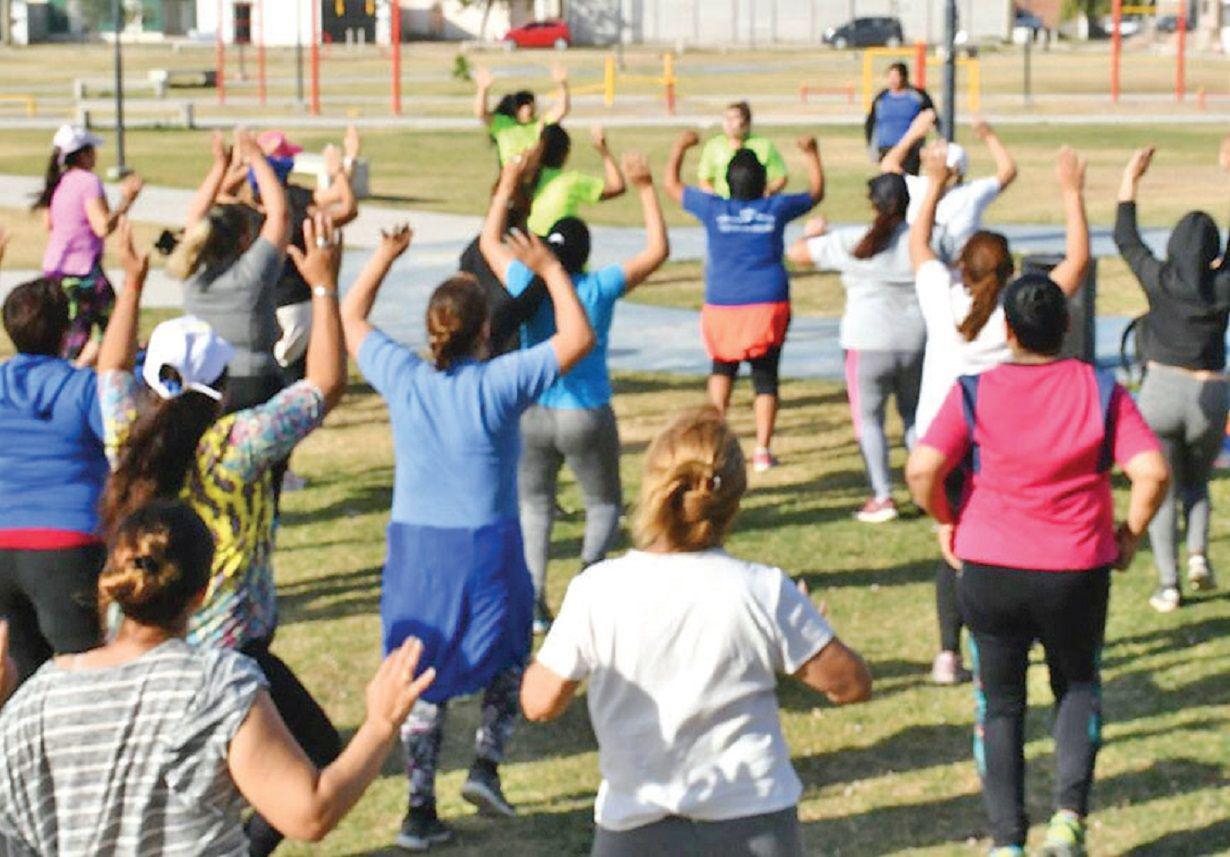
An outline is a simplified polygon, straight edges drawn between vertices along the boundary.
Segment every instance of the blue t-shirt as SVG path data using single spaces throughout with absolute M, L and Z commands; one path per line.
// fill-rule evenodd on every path
M 783 262 L 785 228 L 790 221 L 810 211 L 815 204 L 809 194 L 780 194 L 754 200 L 727 199 L 687 186 L 683 192 L 682 206 L 704 224 L 707 235 L 707 258 L 705 274 L 705 302 L 711 305 L 728 306 L 789 301 L 789 282 Z
M 363 340 L 357 361 L 365 378 L 387 401 L 395 449 L 395 467 L 392 521 L 441 528 L 477 528 L 518 516 L 516 474 L 520 448 L 519 423 L 521 415 L 559 376 L 559 365 L 553 348 L 549 343 L 482 362 L 463 359 L 443 372 L 376 329 Z
M 0 530 L 23 529 L 50 529 L 96 535 L 98 527 L 98 503 L 109 471 L 104 451 L 102 416 L 98 400 L 96 373 L 91 369 L 79 369 L 57 357 L 20 354 L 0 364 Z
M 626 280 L 622 265 L 610 265 L 596 272 L 586 272 L 573 277 L 574 287 L 596 336 L 596 346 L 565 375 L 556 380 L 539 398 L 538 403 L 544 407 L 560 409 L 590 409 L 604 406 L 610 402 L 612 393 L 607 362 L 609 335 L 616 302 L 625 294 Z M 556 332 L 553 304 L 545 300 L 530 320 L 522 326 L 522 348 L 534 347 L 550 339 Z M 515 259 L 509 266 L 506 277 L 508 290 L 513 297 L 517 297 L 528 288 L 534 277 L 533 272 Z
M 896 145 L 907 132 L 914 119 L 923 109 L 923 98 L 917 89 L 907 88 L 898 93 L 887 90 L 880 95 L 875 104 L 875 126 L 873 142 L 877 148 L 887 148 Z

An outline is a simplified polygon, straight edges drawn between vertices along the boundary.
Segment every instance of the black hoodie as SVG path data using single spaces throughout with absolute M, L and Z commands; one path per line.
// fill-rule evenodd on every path
M 1168 242 L 1166 262 L 1162 262 L 1154 257 L 1139 235 L 1135 202 L 1119 202 L 1114 237 L 1120 253 L 1140 283 L 1148 298 L 1149 312 L 1141 326 L 1140 341 L 1145 358 L 1159 363 L 1196 370 L 1222 371 L 1225 367 L 1227 318 L 1230 311 L 1230 265 L 1215 262 L 1222 254 L 1218 229 L 1212 218 L 1203 212 L 1190 212 L 1175 225 Z

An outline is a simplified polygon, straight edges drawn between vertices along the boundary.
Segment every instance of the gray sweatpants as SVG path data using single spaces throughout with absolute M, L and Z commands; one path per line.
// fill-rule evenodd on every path
M 522 443 L 518 480 L 521 525 L 527 562 L 537 595 L 542 593 L 546 577 L 560 466 L 566 462 L 575 475 L 582 491 L 586 513 L 586 522 L 581 554 L 581 563 L 589 565 L 602 559 L 616 538 L 622 506 L 622 497 L 619 466 L 620 444 L 615 414 L 609 405 L 592 409 L 547 408 L 535 405 L 525 412 L 520 423 Z
M 881 500 L 891 497 L 891 473 L 889 465 L 889 446 L 884 426 L 888 398 L 892 394 L 905 428 L 905 441 L 907 448 L 912 448 L 914 439 L 913 428 L 921 381 L 924 351 L 894 351 L 848 350 L 845 355 L 845 370 L 848 394 L 855 431 L 864 459 L 874 499 Z
M 1178 517 L 1177 500 L 1181 499 L 1184 507 L 1188 553 L 1206 553 L 1209 539 L 1210 502 L 1207 482 L 1224 437 L 1230 396 L 1227 383 L 1221 380 L 1202 381 L 1180 370 L 1151 363 L 1139 396 L 1139 406 L 1145 420 L 1158 437 L 1172 472 L 1172 478 L 1161 506 L 1148 529 L 1161 587 L 1178 587 L 1177 557 Z
M 699 821 L 673 816 L 628 831 L 616 832 L 597 827 L 591 857 L 644 857 L 648 855 L 670 855 L 674 857 L 799 857 L 803 854 L 796 808 L 792 807 L 782 811 L 720 821 Z

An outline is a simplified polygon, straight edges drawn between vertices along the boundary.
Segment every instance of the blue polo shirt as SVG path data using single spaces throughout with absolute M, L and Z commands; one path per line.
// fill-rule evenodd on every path
M 879 96 L 874 105 L 875 115 L 875 123 L 873 143 L 877 148 L 888 148 L 897 144 L 905 135 L 916 116 L 923 110 L 923 98 L 919 91 L 911 87 L 896 93 L 886 90 Z

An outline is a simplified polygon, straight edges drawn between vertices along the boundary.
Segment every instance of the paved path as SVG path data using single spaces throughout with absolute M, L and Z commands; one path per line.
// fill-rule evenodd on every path
M 375 321 L 398 338 L 417 347 L 424 345 L 423 320 L 426 303 L 433 287 L 456 270 L 456 258 L 481 227 L 479 217 L 403 210 L 364 205 L 360 217 L 345 230 L 348 249 L 342 271 L 342 284 L 351 283 L 379 238 L 380 229 L 408 219 L 417 230 L 414 245 L 394 268 L 373 312 Z M 709 370 L 699 338 L 699 313 L 694 310 L 654 307 L 629 301 L 619 307 L 611 335 L 610 364 L 617 369 L 702 374 Z M 789 378 L 842 378 L 841 352 L 837 342 L 837 318 L 799 318 L 794 321 L 783 359 L 783 374 Z M 147 186 L 133 211 L 134 219 L 170 225 L 179 223 L 191 197 L 191 190 Z M 615 262 L 633 254 L 641 247 L 642 233 L 639 228 L 598 226 L 594 228 L 594 266 Z M 1063 252 L 1063 232 L 1059 227 L 1044 225 L 1003 225 L 1015 251 L 1027 253 Z M 704 233 L 698 226 L 671 229 L 672 260 L 703 259 Z M 159 271 L 152 272 L 145 299 L 148 306 L 175 307 L 182 305 L 182 287 Z M 0 174 L 0 206 L 24 206 L 39 184 L 34 178 Z M 1098 355 L 1105 360 L 1117 359 L 1119 337 L 1126 319 L 1100 318 L 1098 324 Z M 1094 229 L 1093 245 L 1096 256 L 1115 253 L 1108 228 Z M 35 275 L 34 271 L 0 271 L 0 293 Z M 1145 239 L 1161 253 L 1167 236 L 1166 230 L 1146 230 Z M 123 282 L 119 272 L 112 272 L 113 282 Z M 797 225 L 787 236 L 799 234 Z

